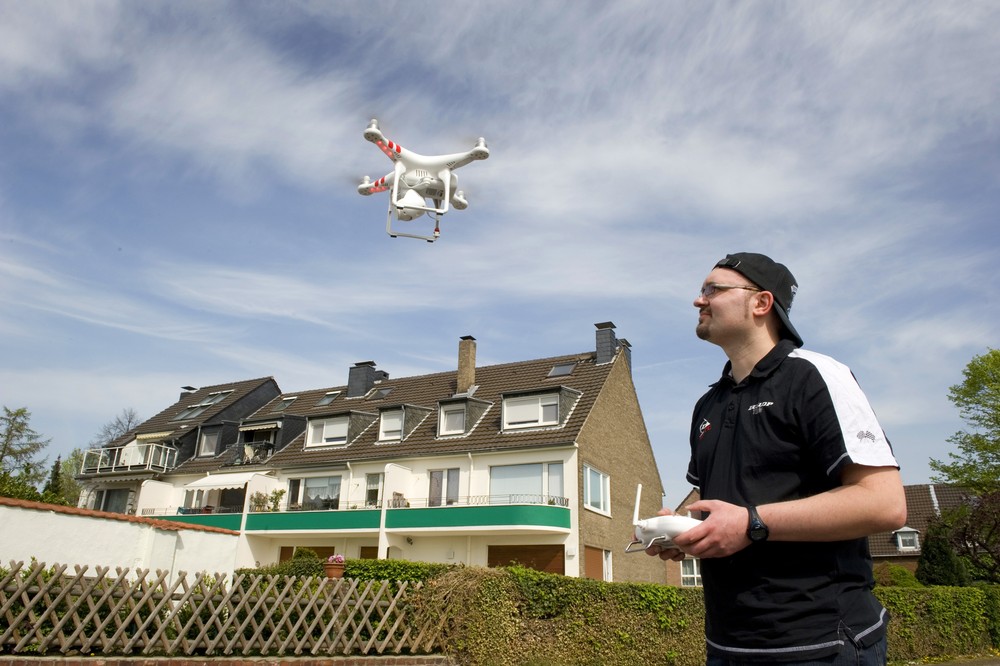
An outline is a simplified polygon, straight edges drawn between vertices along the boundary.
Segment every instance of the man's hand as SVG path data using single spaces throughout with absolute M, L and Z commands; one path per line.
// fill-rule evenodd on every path
M 713 558 L 729 556 L 747 547 L 750 543 L 747 533 L 748 521 L 748 513 L 746 508 L 718 500 L 700 500 L 685 507 L 692 511 L 699 511 L 710 515 L 699 525 L 690 529 L 674 538 L 674 544 L 687 554 L 701 558 Z

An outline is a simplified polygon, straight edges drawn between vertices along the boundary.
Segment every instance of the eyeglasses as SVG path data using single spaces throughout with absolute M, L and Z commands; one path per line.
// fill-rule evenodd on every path
M 700 289 L 700 296 L 707 299 L 711 298 L 719 292 L 734 289 L 741 289 L 758 292 L 762 291 L 760 288 L 749 285 L 733 285 L 714 283 L 707 283 Z

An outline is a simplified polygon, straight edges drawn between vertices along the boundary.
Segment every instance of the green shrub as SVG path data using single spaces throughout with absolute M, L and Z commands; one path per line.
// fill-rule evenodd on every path
M 918 588 L 923 586 L 922 584 L 910 570 L 904 567 L 886 562 L 878 563 L 874 568 L 874 576 L 877 585 L 883 587 L 905 587 Z

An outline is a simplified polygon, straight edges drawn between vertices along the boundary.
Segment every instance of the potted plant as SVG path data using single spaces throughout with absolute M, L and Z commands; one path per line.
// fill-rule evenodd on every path
M 324 564 L 325 575 L 329 578 L 340 578 L 343 576 L 345 564 L 345 559 L 343 555 L 339 554 L 334 554 L 327 558 Z

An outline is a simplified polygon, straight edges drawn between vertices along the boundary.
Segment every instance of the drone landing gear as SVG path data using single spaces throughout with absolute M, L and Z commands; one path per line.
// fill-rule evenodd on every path
M 389 236 L 393 238 L 402 237 L 424 240 L 430 243 L 435 242 L 440 236 L 440 229 L 439 224 L 441 216 L 439 212 L 434 214 L 434 219 L 435 225 L 433 235 L 429 236 L 425 235 L 406 233 L 395 230 L 392 225 L 393 217 L 393 206 L 390 204 L 387 216 L 387 222 L 386 231 Z

